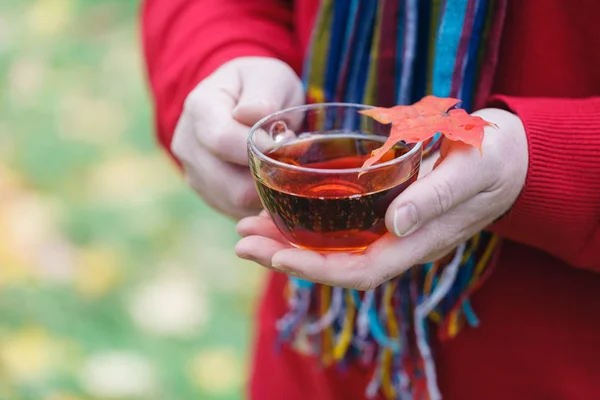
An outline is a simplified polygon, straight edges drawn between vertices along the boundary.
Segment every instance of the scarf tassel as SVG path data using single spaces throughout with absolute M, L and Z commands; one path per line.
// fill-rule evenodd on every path
M 288 312 L 277 323 L 280 343 L 290 343 L 298 350 L 317 357 L 324 367 L 335 365 L 342 367 L 349 362 L 357 360 L 366 365 L 375 364 L 366 392 L 367 398 L 374 398 L 379 392 L 387 399 L 440 399 L 431 345 L 430 325 L 437 325 L 438 340 L 448 340 L 456 336 L 465 324 L 474 327 L 478 325 L 478 320 L 468 299 L 491 272 L 499 249 L 497 237 L 487 232 L 482 232 L 455 249 L 449 260 L 415 266 L 410 270 L 375 289 L 363 292 L 355 290 L 317 284 L 295 278 L 288 280 Z

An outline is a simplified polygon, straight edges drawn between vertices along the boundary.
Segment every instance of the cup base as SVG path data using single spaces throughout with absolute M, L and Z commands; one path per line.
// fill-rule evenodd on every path
M 288 243 L 297 249 L 307 250 L 316 252 L 324 254 L 337 253 L 342 253 L 359 254 L 364 252 L 369 246 L 359 247 L 331 248 L 324 248 L 303 246 L 295 243 Z

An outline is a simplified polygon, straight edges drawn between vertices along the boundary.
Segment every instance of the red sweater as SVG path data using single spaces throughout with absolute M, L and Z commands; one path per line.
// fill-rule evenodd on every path
M 482 322 L 479 328 L 463 330 L 455 339 L 435 345 L 440 386 L 446 400 L 490 399 L 600 399 L 600 196 L 600 31 L 597 18 L 600 13 L 600 2 L 591 0 L 510 0 L 491 104 L 512 110 L 523 119 L 529 142 L 530 164 L 525 187 L 513 210 L 492 229 L 506 239 L 497 268 L 471 301 Z M 143 39 L 149 79 L 154 97 L 158 136 L 167 149 L 185 97 L 197 83 L 225 61 L 244 55 L 277 56 L 299 69 L 319 0 L 145 0 L 142 12 Z M 344 373 L 316 368 L 311 361 L 286 349 L 282 354 L 273 353 L 274 322 L 285 310 L 282 289 L 285 276 L 272 274 L 259 310 L 256 349 L 250 388 L 252 400 L 297 400 L 362 399 L 368 372 L 354 368 Z

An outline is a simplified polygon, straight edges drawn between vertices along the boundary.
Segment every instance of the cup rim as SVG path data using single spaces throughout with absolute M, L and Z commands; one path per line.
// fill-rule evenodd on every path
M 334 107 L 343 107 L 352 108 L 371 109 L 377 107 L 363 104 L 340 102 L 325 102 L 321 103 L 313 103 L 287 108 L 270 114 L 263 118 L 253 125 L 249 132 L 247 144 L 250 149 L 255 156 L 263 161 L 271 163 L 280 167 L 300 172 L 308 172 L 318 174 L 337 174 L 360 173 L 368 172 L 383 168 L 400 163 L 409 158 L 422 149 L 423 141 L 414 143 L 412 148 L 406 153 L 398 157 L 383 163 L 373 165 L 366 167 L 338 169 L 332 170 L 333 169 L 312 168 L 292 165 L 277 160 L 270 157 L 258 149 L 252 140 L 253 135 L 259 128 L 263 124 L 270 119 L 273 119 L 280 115 L 291 112 L 302 111 L 319 108 Z

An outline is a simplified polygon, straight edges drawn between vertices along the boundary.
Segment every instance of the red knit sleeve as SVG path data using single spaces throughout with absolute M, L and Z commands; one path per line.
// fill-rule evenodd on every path
M 492 227 L 493 231 L 507 238 L 545 251 L 576 267 L 600 271 L 600 97 L 576 99 L 517 98 L 506 96 L 495 96 L 492 101 L 493 106 L 509 109 L 520 117 L 524 124 L 528 140 L 530 164 L 524 189 L 511 211 Z
M 157 133 L 160 142 L 169 153 L 172 136 L 186 97 L 200 81 L 224 63 L 240 56 L 264 56 L 282 59 L 298 71 L 300 55 L 292 33 L 293 16 L 289 0 L 144 0 L 141 9 L 142 40 L 147 74 L 153 99 Z

